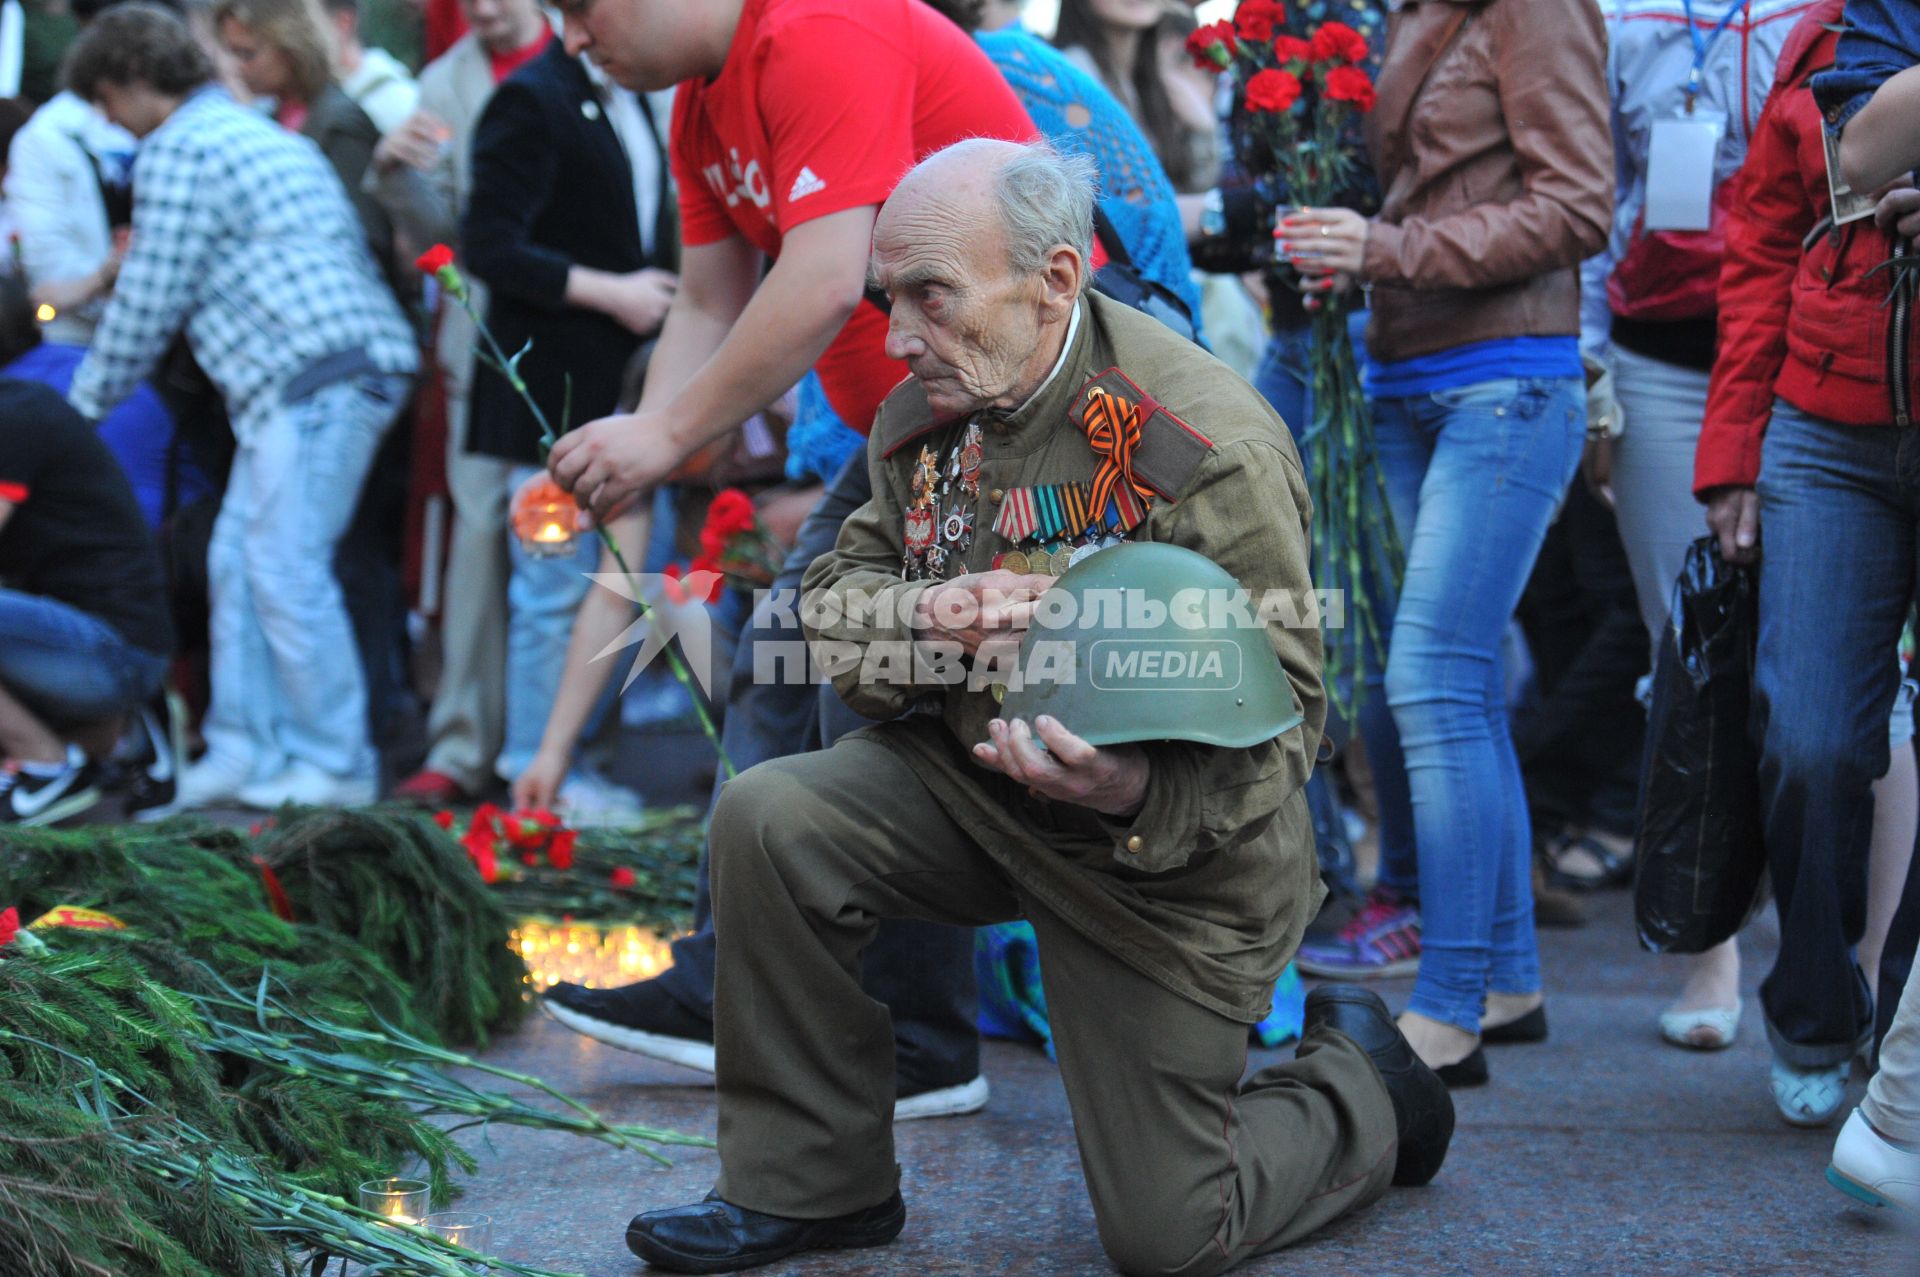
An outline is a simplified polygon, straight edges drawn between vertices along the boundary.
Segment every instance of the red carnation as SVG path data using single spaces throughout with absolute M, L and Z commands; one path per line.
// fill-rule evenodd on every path
M 1343 66 L 1331 69 L 1323 77 L 1324 95 L 1328 100 L 1351 103 L 1361 113 L 1371 112 L 1376 102 L 1375 87 L 1364 71 L 1357 67 Z
M 609 875 L 611 884 L 617 888 L 630 889 L 636 886 L 638 881 L 637 873 L 632 868 L 625 866 L 618 866 Z
M 1270 69 L 1257 72 L 1246 84 L 1245 101 L 1248 110 L 1256 112 L 1284 112 L 1290 109 L 1301 95 L 1302 87 L 1298 78 L 1288 71 Z
M 555 834 L 547 846 L 546 853 L 549 863 L 557 870 L 566 871 L 572 867 L 578 835 L 577 831 L 572 829 L 562 829 Z
M 514 847 L 522 849 L 537 848 L 546 840 L 549 833 L 559 828 L 562 823 L 554 813 L 545 809 L 532 809 L 508 815 L 504 822 L 504 830 L 509 841 Z
M 1218 21 L 1199 28 L 1186 38 L 1185 47 L 1199 69 L 1211 71 L 1225 69 L 1239 49 L 1231 25 L 1224 21 Z
M 468 297 L 466 285 L 455 263 L 453 251 L 443 244 L 435 244 L 416 259 L 415 265 L 422 272 L 435 278 L 448 294 L 464 304 Z
M 1240 40 L 1257 43 L 1272 39 L 1276 27 L 1284 27 L 1286 16 L 1283 7 L 1274 0 L 1243 0 L 1234 13 L 1234 30 Z
M 498 879 L 498 863 L 495 831 L 490 823 L 484 824 L 476 821 L 461 841 L 484 882 L 491 884 Z
M 484 882 L 493 884 L 499 877 L 498 858 L 499 822 L 503 814 L 498 805 L 486 803 L 477 808 L 467 831 L 460 841 L 469 855 Z
M 416 268 L 423 273 L 432 275 L 437 274 L 442 270 L 453 265 L 455 259 L 453 251 L 445 244 L 435 244 L 419 256 L 415 261 Z
M 9 907 L 0 913 L 0 947 L 4 947 L 12 941 L 19 931 L 19 917 L 17 907 Z
M 752 499 L 741 489 L 729 488 L 718 494 L 710 504 L 707 515 L 706 525 L 729 535 L 753 530 L 757 521 Z
M 1273 44 L 1276 60 L 1283 65 L 1294 63 L 1306 63 L 1312 60 L 1312 47 L 1307 40 L 1291 35 L 1280 35 L 1275 38 Z
M 1344 62 L 1358 65 L 1369 57 L 1370 49 L 1365 38 L 1351 26 L 1335 21 L 1326 23 L 1313 33 L 1311 41 L 1312 59 L 1317 62 Z

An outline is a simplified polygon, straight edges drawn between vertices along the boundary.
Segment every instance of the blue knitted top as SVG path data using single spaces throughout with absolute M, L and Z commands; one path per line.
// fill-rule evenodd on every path
M 1143 276 L 1170 289 L 1186 303 L 1199 335 L 1200 303 L 1172 186 L 1150 145 L 1123 106 L 1098 82 L 1041 38 L 1016 24 L 998 31 L 977 33 L 976 40 L 1017 95 L 1037 128 L 1064 152 L 1088 154 L 1098 165 L 1103 196 L 1101 206 L 1124 243 L 1127 254 Z M 812 476 L 830 481 L 864 440 L 834 416 L 811 373 L 801 387 L 796 419 L 789 431 L 787 474 L 796 479 Z
M 1064 152 L 1087 154 L 1098 166 L 1103 196 L 1101 204 L 1140 274 L 1178 294 L 1198 323 L 1200 303 L 1173 188 L 1151 146 L 1124 107 L 1100 83 L 1040 37 L 1016 24 L 993 32 L 979 33 L 975 38 L 1019 98 L 1037 128 Z

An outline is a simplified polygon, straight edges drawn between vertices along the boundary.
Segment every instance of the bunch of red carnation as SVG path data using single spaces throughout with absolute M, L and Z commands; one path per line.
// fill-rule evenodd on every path
M 501 855 L 516 856 L 530 869 L 544 861 L 556 870 L 566 871 L 572 867 L 579 832 L 566 826 L 556 814 L 544 808 L 510 812 L 492 803 L 480 804 L 459 840 L 485 883 L 495 883 L 503 876 Z M 435 823 L 451 833 L 458 820 L 453 812 L 444 810 L 435 814 Z
M 1243 0 L 1230 23 L 1222 20 L 1200 28 L 1187 40 L 1187 50 L 1199 68 L 1209 71 L 1231 69 L 1238 62 L 1243 79 L 1243 102 L 1248 111 L 1260 114 L 1285 114 L 1299 102 L 1309 80 L 1317 80 L 1321 97 L 1365 113 L 1373 109 L 1376 98 L 1374 84 L 1362 66 L 1371 54 L 1365 37 L 1347 23 L 1327 21 L 1304 37 L 1289 32 L 1287 8 L 1276 0 Z

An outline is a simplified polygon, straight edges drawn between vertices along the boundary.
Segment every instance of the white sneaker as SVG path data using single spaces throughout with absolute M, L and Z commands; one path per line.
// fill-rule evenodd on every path
M 1804 1069 L 1787 1064 L 1776 1057 L 1772 1062 L 1771 1089 L 1781 1117 L 1793 1126 L 1820 1127 L 1832 1122 L 1844 1102 L 1851 1065 L 1850 1060 L 1831 1066 Z
M 250 778 L 250 770 L 246 765 L 209 753 L 200 760 L 179 771 L 174 803 L 163 809 L 155 809 L 155 814 L 168 813 L 179 810 L 233 803 Z
M 592 773 L 576 768 L 562 784 L 554 797 L 556 808 L 567 824 L 577 828 L 630 826 L 639 823 L 644 815 L 644 802 L 638 794 Z
M 1920 1151 L 1898 1147 L 1877 1134 L 1857 1108 L 1849 1117 L 1837 1139 L 1826 1175 L 1828 1182 L 1850 1197 L 1876 1207 L 1890 1207 L 1920 1219 Z
M 238 800 L 246 806 L 269 810 L 288 804 L 327 807 L 350 807 L 371 805 L 377 798 L 376 785 L 372 779 L 336 776 L 297 759 L 278 775 L 242 786 L 237 793 Z
M 990 1097 L 989 1084 L 983 1075 L 978 1075 L 968 1082 L 896 1098 L 894 1117 L 895 1122 L 971 1114 L 984 1108 Z

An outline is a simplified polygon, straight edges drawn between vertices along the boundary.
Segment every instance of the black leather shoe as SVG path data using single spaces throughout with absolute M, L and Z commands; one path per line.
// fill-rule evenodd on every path
M 1549 1035 L 1546 1015 L 1543 1003 L 1516 1019 L 1497 1026 L 1483 1027 L 1481 1031 L 1481 1042 L 1486 1045 L 1526 1043 L 1536 1043 L 1546 1041 Z
M 1490 1073 L 1483 1045 L 1476 1045 L 1470 1054 L 1455 1063 L 1439 1066 L 1432 1071 L 1448 1089 L 1461 1089 L 1482 1086 L 1490 1080 Z
M 1366 1051 L 1388 1089 L 1396 1117 L 1398 1152 L 1393 1183 L 1400 1186 L 1426 1185 L 1440 1171 L 1455 1125 L 1454 1107 L 1445 1085 L 1416 1055 L 1377 994 L 1353 984 L 1323 984 L 1310 992 L 1306 1000 L 1303 1037 L 1309 1038 L 1319 1029 L 1328 1028 L 1344 1034 Z
M 903 1199 L 897 1190 L 884 1203 L 831 1219 L 801 1220 L 763 1214 L 726 1202 L 713 1193 L 702 1203 L 639 1214 L 629 1224 L 626 1236 L 630 1250 L 653 1265 L 673 1272 L 694 1273 L 729 1272 L 767 1264 L 806 1250 L 879 1247 L 892 1241 L 902 1230 L 906 1215 Z

